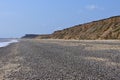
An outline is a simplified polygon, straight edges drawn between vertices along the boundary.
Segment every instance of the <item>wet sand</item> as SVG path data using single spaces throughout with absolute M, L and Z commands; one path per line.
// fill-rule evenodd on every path
M 102 40 L 103 41 L 97 40 L 71 40 L 25 40 L 21 40 L 21 41 L 17 43 L 13 43 L 13 44 L 3 48 L 0 48 L 0 80 L 120 80 L 120 41 L 118 40 L 108 40 L 110 41 Z

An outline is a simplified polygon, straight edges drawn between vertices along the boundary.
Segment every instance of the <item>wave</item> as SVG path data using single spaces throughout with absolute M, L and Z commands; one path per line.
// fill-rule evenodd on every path
M 19 41 L 17 40 L 11 40 L 7 42 L 0 42 L 0 47 L 5 47 L 12 43 L 17 43 Z

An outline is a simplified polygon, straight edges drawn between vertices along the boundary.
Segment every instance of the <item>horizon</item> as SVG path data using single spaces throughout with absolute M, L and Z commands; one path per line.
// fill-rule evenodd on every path
M 29 0 L 22 0 L 20 1 L 12 0 L 10 1 L 0 1 L 0 38 L 18 38 L 23 36 L 26 34 L 48 34 L 52 33 L 57 30 L 61 30 L 67 28 L 72 27 L 72 26 L 86 23 L 99 20 L 104 19 L 115 16 L 119 16 L 120 14 L 119 4 L 120 2 L 119 0 L 115 1 L 109 1 L 109 5 L 108 2 L 108 0 L 100 0 L 102 1 L 94 0 L 93 1 L 87 0 L 80 0 L 82 1 L 76 0 L 75 1 L 69 0 L 63 0 L 59 1 L 51 0 L 53 1 L 45 0 L 35 0 L 37 1 Z

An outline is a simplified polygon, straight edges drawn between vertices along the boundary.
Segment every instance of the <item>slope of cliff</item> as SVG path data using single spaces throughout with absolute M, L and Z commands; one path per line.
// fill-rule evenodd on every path
M 95 21 L 88 23 L 75 26 L 73 26 L 73 27 L 62 30 L 56 31 L 51 35 L 51 38 L 56 39 L 93 39 L 91 40 L 98 39 L 120 39 L 120 16 L 113 16 L 115 17 L 111 17 L 109 18 L 96 21 Z

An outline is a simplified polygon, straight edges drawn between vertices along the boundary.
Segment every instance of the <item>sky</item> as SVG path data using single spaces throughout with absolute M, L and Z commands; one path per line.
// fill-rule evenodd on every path
M 20 37 L 26 34 L 48 34 L 52 33 L 57 30 L 59 30 L 70 27 L 76 25 L 85 23 L 101 19 L 107 18 L 112 16 L 116 16 L 120 15 L 120 9 L 119 4 L 120 6 L 120 0 L 0 0 L 0 37 L 3 38 L 11 38 Z

